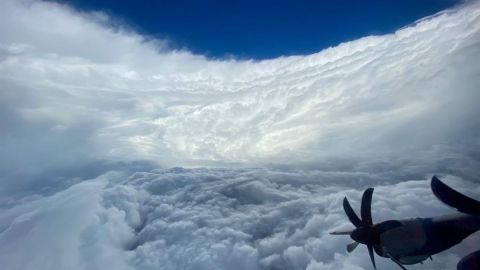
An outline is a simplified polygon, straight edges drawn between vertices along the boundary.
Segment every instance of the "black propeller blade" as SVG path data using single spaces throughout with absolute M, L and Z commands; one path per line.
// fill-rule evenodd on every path
M 347 252 L 350 253 L 357 247 L 359 243 L 355 241 L 347 245 Z
M 474 215 L 480 215 L 480 202 L 475 200 L 456 191 L 442 182 L 435 176 L 433 176 L 431 182 L 431 188 L 436 197 L 443 202 L 448 205 L 454 208 L 463 213 Z
M 361 215 L 362 221 L 365 225 L 369 225 L 369 226 L 373 225 L 371 211 L 371 207 L 372 197 L 374 189 L 372 188 L 368 188 L 368 189 L 364 191 L 362 198 L 361 209 Z
M 347 198 L 345 197 L 343 201 L 343 207 L 347 216 L 351 222 L 355 227 L 361 227 L 363 224 L 350 205 Z
M 376 264 L 375 262 L 373 250 L 373 246 L 372 245 L 368 245 L 367 247 L 368 249 L 369 255 L 373 265 L 374 269 L 376 269 Z

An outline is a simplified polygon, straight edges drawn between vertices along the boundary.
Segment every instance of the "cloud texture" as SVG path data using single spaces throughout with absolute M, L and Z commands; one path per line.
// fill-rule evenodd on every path
M 56 194 L 11 208 L 0 215 L 0 258 L 5 269 L 105 269 L 113 266 L 117 269 L 351 269 L 372 269 L 365 247 L 359 247 L 354 253 L 346 255 L 345 245 L 349 243 L 348 237 L 331 236 L 327 233 L 340 228 L 351 228 L 340 205 L 345 194 L 351 199 L 354 208 L 358 209 L 363 182 L 375 182 L 374 176 L 333 174 L 319 171 L 294 171 L 284 172 L 261 169 L 190 169 L 175 168 L 134 174 L 130 177 L 110 173 L 96 179 L 82 182 Z M 396 218 L 437 215 L 452 212 L 431 194 L 427 180 L 377 186 L 373 203 L 374 221 Z M 460 258 L 478 248 L 478 233 L 450 251 L 437 255 L 423 265 L 409 267 L 409 269 L 453 269 Z M 447 181 L 461 191 L 471 195 L 480 194 L 479 186 L 450 176 Z M 377 257 L 378 269 L 398 269 L 393 262 Z M 360 178 L 364 181 L 351 180 Z
M 339 202 L 345 194 L 357 200 L 365 186 L 381 186 L 375 195 L 374 218 L 421 216 L 449 212 L 430 195 L 426 179 L 433 174 L 450 175 L 457 187 L 478 196 L 480 157 L 480 93 L 477 88 L 480 76 L 480 3 L 476 1 L 418 22 L 389 35 L 367 37 L 339 45 L 309 56 L 296 56 L 260 61 L 230 59 L 216 60 L 169 49 L 168 42 L 140 35 L 101 13 L 82 13 L 59 4 L 27 0 L 0 0 L 0 204 L 0 259 L 11 269 L 103 269 L 114 262 L 117 269 L 355 269 L 369 269 L 370 265 L 364 249 L 346 257 L 344 246 L 349 239 L 329 237 L 326 232 L 347 224 Z M 467 243 L 418 269 L 451 268 L 462 253 L 475 248 Z M 381 269 L 395 269 L 389 261 L 380 261 Z M 193 169 L 158 169 L 173 167 L 205 167 Z

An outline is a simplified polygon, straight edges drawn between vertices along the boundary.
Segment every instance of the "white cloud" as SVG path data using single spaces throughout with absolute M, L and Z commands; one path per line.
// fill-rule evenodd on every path
M 307 56 L 284 57 L 265 61 L 213 60 L 184 51 L 171 51 L 166 42 L 144 37 L 113 21 L 101 13 L 82 13 L 56 3 L 27 0 L 0 0 L 0 203 L 4 210 L 0 215 L 0 261 L 12 269 L 101 269 L 114 267 L 120 269 L 370 269 L 370 263 L 365 248 L 347 256 L 344 250 L 347 238 L 329 236 L 326 232 L 348 224 L 341 207 L 341 200 L 346 193 L 357 208 L 361 192 L 366 186 L 378 186 L 374 200 L 374 219 L 433 215 L 450 211 L 433 198 L 424 179 L 435 173 L 449 175 L 461 190 L 477 197 L 479 190 L 470 182 L 480 180 L 479 121 L 480 35 L 480 5 L 477 1 L 422 21 L 389 35 L 367 37 Z M 424 269 L 452 268 L 461 256 L 474 248 L 479 235 L 459 247 L 436 257 Z M 189 169 L 151 170 L 161 166 L 193 166 L 226 167 L 222 169 Z M 396 269 L 390 261 L 379 259 L 380 269 Z
M 328 158 L 383 159 L 430 159 L 430 167 L 445 161 L 445 156 L 465 155 L 465 148 L 478 149 L 478 92 L 475 88 L 479 72 L 478 3 L 457 11 L 443 14 L 390 35 L 365 38 L 337 46 L 309 56 L 282 58 L 260 62 L 227 60 L 214 61 L 185 52 L 169 51 L 157 41 L 146 39 L 119 26 L 112 28 L 86 14 L 80 14 L 57 4 L 31 1 L 6 1 L 2 2 L 1 74 L 4 129 L 9 129 L 9 145 L 47 145 L 42 149 L 55 148 L 63 141 L 63 150 L 68 149 L 61 160 L 75 160 L 96 158 L 122 160 L 126 158 L 157 160 L 164 165 L 193 165 L 229 162 L 267 163 L 291 163 L 292 157 L 299 162 L 315 162 Z M 9 160 L 13 167 L 24 165 L 25 149 Z M 30 153 L 27 165 L 43 166 L 42 158 Z M 17 136 L 21 133 L 33 133 L 32 136 Z M 461 169 L 451 167 L 457 174 Z
M 123 175 L 109 174 L 94 180 L 82 182 L 52 196 L 24 203 L 0 214 L 0 260 L 10 269 L 102 269 L 113 266 L 120 269 L 229 269 L 371 269 L 369 258 L 365 247 L 360 247 L 348 256 L 344 247 L 350 240 L 345 236 L 334 236 L 327 234 L 335 229 L 351 227 L 342 209 L 343 196 L 348 196 L 357 212 L 363 186 L 350 182 L 351 188 L 331 185 L 325 188 L 325 181 L 342 182 L 341 177 L 318 171 L 309 173 L 318 181 L 304 182 L 304 173 L 291 171 L 287 173 L 262 169 L 184 169 L 176 168 L 135 174 L 128 178 Z M 434 197 L 429 188 L 429 180 L 414 180 L 391 185 L 376 186 L 372 209 L 374 221 L 422 216 L 426 217 L 453 212 Z M 408 269 L 452 269 L 462 256 L 477 249 L 478 233 L 453 250 L 433 256 L 433 261 L 427 261 L 421 266 L 413 266 Z M 447 182 L 462 192 L 479 195 L 479 185 L 453 177 L 446 177 Z M 398 269 L 393 262 L 377 256 L 378 269 Z M 252 196 L 252 186 L 257 188 Z
M 123 237 L 131 237 L 131 232 L 122 231 L 128 226 L 122 226 L 123 220 L 123 212 L 116 211 L 101 210 L 100 198 L 103 186 L 107 183 L 107 179 L 114 176 L 105 175 L 93 181 L 83 182 L 50 197 L 40 199 L 19 205 L 1 213 L 0 222 L 1 227 L 0 242 L 0 255 L 3 268 L 8 269 L 95 269 L 99 263 L 107 263 L 111 266 L 116 266 L 120 269 L 126 269 L 122 264 L 122 260 L 105 261 L 114 255 L 120 258 L 123 251 L 114 245 L 115 241 L 109 241 L 108 237 L 114 238 L 118 242 Z M 95 267 L 89 267 L 90 263 Z

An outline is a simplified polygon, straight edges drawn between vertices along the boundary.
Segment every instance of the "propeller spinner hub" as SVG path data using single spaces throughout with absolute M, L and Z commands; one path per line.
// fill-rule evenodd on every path
M 369 245 L 374 244 L 377 236 L 373 229 L 374 228 L 366 227 L 359 227 L 354 230 L 350 235 L 352 239 L 362 244 Z

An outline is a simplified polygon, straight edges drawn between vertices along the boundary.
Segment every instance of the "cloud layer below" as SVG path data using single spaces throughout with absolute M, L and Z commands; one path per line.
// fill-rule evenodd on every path
M 364 182 L 376 183 L 375 177 L 352 173 L 348 175 L 313 171 L 294 171 L 284 172 L 262 169 L 189 169 L 175 168 L 140 173 L 126 177 L 120 174 L 110 173 L 93 180 L 82 182 L 56 194 L 16 206 L 0 214 L 0 258 L 5 269 L 103 269 L 113 267 L 117 269 L 279 269 L 372 269 L 366 249 L 362 246 L 347 256 L 345 247 L 350 241 L 348 237 L 328 235 L 333 230 L 351 227 L 342 209 L 343 196 L 348 196 L 357 210 Z M 442 204 L 432 195 L 427 179 L 376 186 L 373 204 L 374 221 L 446 214 L 453 211 Z M 408 269 L 453 269 L 461 257 L 477 249 L 480 235 L 476 234 L 449 251 L 433 256 L 433 260 Z M 469 195 L 480 195 L 479 185 L 453 177 L 446 177 L 446 182 Z M 398 269 L 392 261 L 377 257 L 378 269 Z
M 330 48 L 313 55 L 288 57 L 258 62 L 233 59 L 213 60 L 184 51 L 171 51 L 167 42 L 139 35 L 101 13 L 81 13 L 59 4 L 27 0 L 0 0 L 0 189 L 0 259 L 11 269 L 105 269 L 114 265 L 116 269 L 336 269 L 370 269 L 365 249 L 346 257 L 344 246 L 348 239 L 329 237 L 326 232 L 347 224 L 340 203 L 345 194 L 357 200 L 365 186 L 380 186 L 375 195 L 375 219 L 443 214 L 449 211 L 431 197 L 426 179 L 433 174 L 443 174 L 459 188 L 477 197 L 480 165 L 480 93 L 477 88 L 480 76 L 480 2 L 476 1 L 426 19 L 389 35 L 367 37 Z M 452 268 L 459 256 L 474 248 L 470 241 L 453 251 L 440 255 L 420 269 Z M 381 269 L 395 269 L 389 261 L 380 261 Z M 192 169 L 157 169 L 173 167 L 204 167 Z

